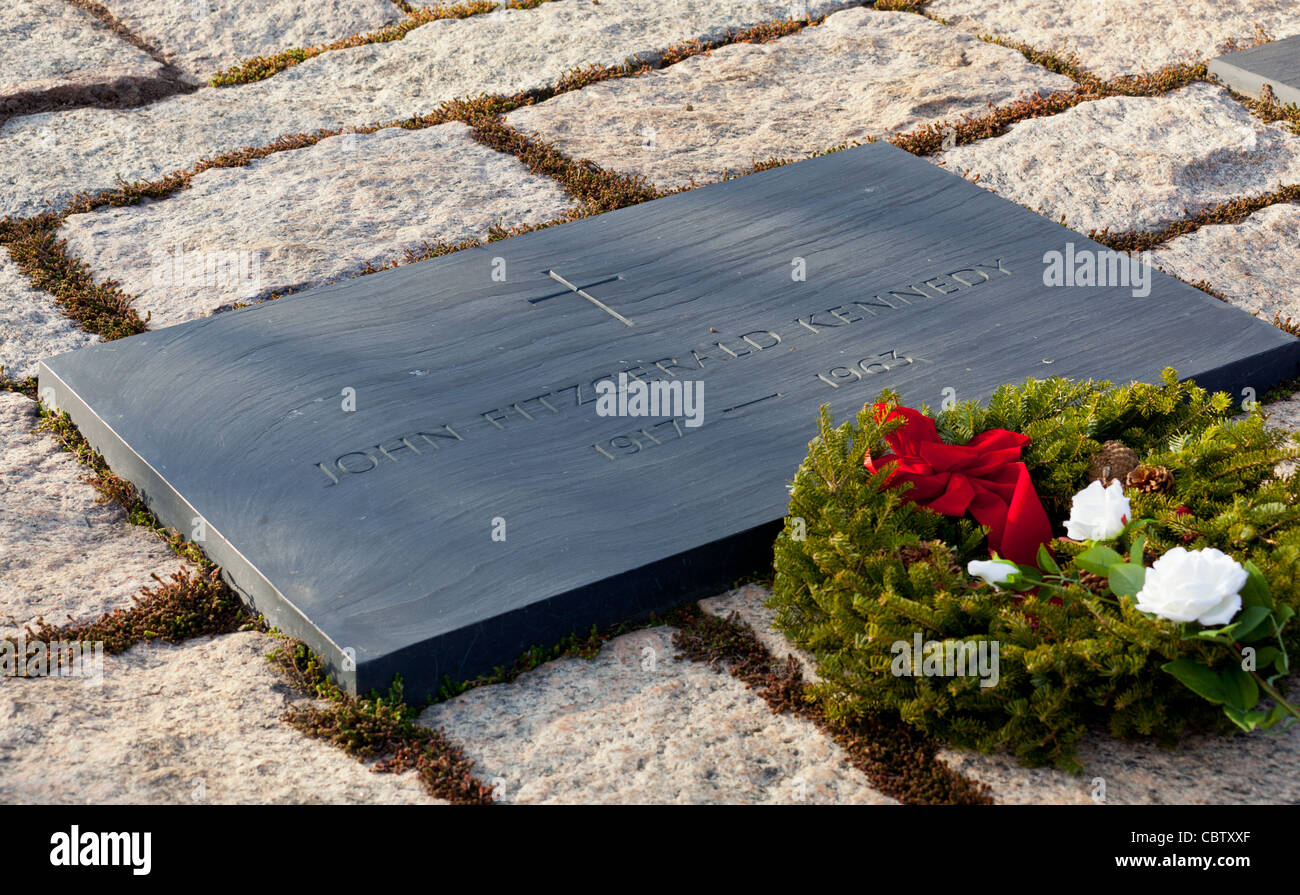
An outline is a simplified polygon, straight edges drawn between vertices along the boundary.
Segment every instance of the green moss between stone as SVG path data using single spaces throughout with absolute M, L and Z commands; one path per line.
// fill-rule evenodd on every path
M 91 622 L 77 622 L 70 617 L 65 624 L 54 625 L 39 619 L 35 629 L 28 628 L 29 638 L 45 642 L 103 642 L 106 654 L 119 654 L 140 643 L 158 640 L 174 644 L 198 637 L 212 637 L 244 630 L 266 631 L 264 620 L 249 612 L 220 576 L 220 569 L 207 563 L 194 571 L 184 570 L 175 573 L 165 580 L 154 574 L 155 586 L 145 586 L 133 599 L 133 605 L 125 609 L 117 609 Z
M 288 68 L 327 52 L 371 44 L 401 40 L 414 29 L 434 21 L 449 19 L 461 19 L 492 12 L 502 8 L 522 9 L 533 8 L 551 0 L 515 0 L 502 4 L 486 0 L 469 0 L 460 3 L 415 8 L 402 4 L 407 18 L 372 32 L 354 35 L 324 44 L 311 47 L 294 48 L 265 56 L 257 56 L 234 65 L 217 73 L 207 82 L 210 87 L 225 87 L 246 84 L 266 79 Z
M 563 658 L 594 659 L 607 641 L 630 631 L 663 625 L 677 625 L 699 613 L 698 606 L 691 602 L 660 616 L 651 614 L 642 619 L 599 630 L 595 625 L 586 635 L 571 634 L 553 647 L 536 646 L 522 653 L 513 663 L 471 680 L 454 682 L 448 677 L 438 693 L 417 707 L 406 702 L 400 677 L 394 681 L 386 695 L 375 692 L 360 698 L 348 696 L 328 677 L 319 658 L 302 642 L 286 638 L 267 658 L 296 690 L 326 704 L 291 708 L 283 720 L 306 734 L 332 743 L 360 760 L 380 759 L 374 770 L 381 772 L 415 770 L 431 795 L 461 804 L 485 804 L 491 801 L 491 788 L 472 775 L 473 764 L 442 732 L 415 723 L 422 708 L 450 699 L 477 687 L 508 683 L 546 663 Z
M 1283 122 L 1292 134 L 1300 135 L 1300 107 L 1293 103 L 1283 104 L 1278 100 L 1268 84 L 1263 86 L 1263 95 L 1257 99 L 1225 87 L 1234 98 L 1245 106 L 1258 118 L 1266 123 Z
M 470 120 L 473 136 L 477 141 L 494 150 L 514 156 L 535 174 L 548 176 L 555 180 L 572 196 L 587 206 L 587 214 L 597 214 L 650 200 L 661 195 L 644 178 L 611 173 L 590 162 L 573 160 L 545 141 L 524 134 L 507 124 L 501 117 L 494 115 L 479 115 Z
M 939 759 L 937 742 L 894 718 L 874 714 L 850 721 L 831 719 L 810 694 L 797 659 L 788 655 L 784 661 L 776 660 L 760 642 L 752 629 L 735 614 L 725 619 L 699 612 L 686 618 L 672 641 L 687 658 L 716 667 L 722 666 L 756 692 L 775 713 L 789 713 L 812 723 L 844 749 L 851 764 L 865 775 L 876 790 L 907 804 L 992 804 L 988 786 L 965 778 Z
M 37 399 L 37 380 L 31 376 L 18 380 L 5 375 L 4 368 L 0 365 L 0 390 L 20 393 L 33 400 Z
M 1293 321 L 1291 317 L 1282 318 L 1280 311 L 1275 311 L 1275 315 L 1272 321 L 1273 325 L 1294 336 L 1300 337 L 1300 322 Z
M 1088 237 L 1118 251 L 1135 252 L 1148 251 L 1176 238 L 1190 234 L 1205 226 L 1243 223 L 1255 212 L 1272 205 L 1300 202 L 1300 184 L 1282 185 L 1267 193 L 1235 199 L 1209 206 L 1182 220 L 1173 222 L 1159 229 L 1148 231 L 1127 231 L 1115 233 L 1108 228 L 1089 232 Z
M 139 643 L 159 639 L 175 644 L 194 637 L 211 636 L 241 630 L 265 630 L 264 620 L 246 610 L 239 598 L 220 577 L 220 571 L 196 544 L 185 540 L 177 531 L 165 528 L 147 507 L 132 484 L 112 473 L 103 457 L 91 447 L 65 413 L 54 413 L 43 407 L 36 431 L 47 434 L 89 470 L 82 480 L 98 490 L 101 502 L 114 503 L 124 511 L 128 522 L 152 530 L 178 556 L 194 564 L 197 568 L 174 573 L 166 582 L 154 575 L 156 585 L 143 587 L 128 609 L 118 609 L 90 622 L 78 622 L 69 616 L 65 624 L 54 625 L 40 618 L 32 635 L 41 641 L 103 641 L 107 652 L 115 655 Z
M 201 566 L 212 565 L 198 545 L 186 540 L 175 530 L 165 528 L 148 508 L 133 485 L 113 473 L 102 456 L 92 448 L 65 412 L 52 412 L 42 405 L 40 411 L 41 419 L 35 431 L 51 436 L 63 450 L 73 454 L 90 473 L 82 478 L 100 493 L 100 501 L 117 504 L 126 514 L 127 522 L 147 528 L 160 536 L 177 555 Z
M 148 327 L 131 306 L 133 300 L 112 281 L 96 284 L 87 265 L 69 255 L 57 232 L 66 217 L 107 206 L 127 207 L 146 199 L 160 200 L 188 187 L 196 175 L 210 169 L 240 167 L 273 154 L 313 146 L 321 140 L 345 133 L 371 133 L 387 127 L 421 129 L 456 121 L 468 124 L 477 140 L 516 157 L 536 172 L 552 176 L 584 205 L 581 211 L 541 225 L 548 226 L 661 196 L 642 179 L 607 172 L 590 163 L 571 160 L 550 145 L 517 132 L 499 118 L 505 113 L 600 81 L 634 76 L 652 69 L 648 62 L 632 60 L 618 65 L 577 68 L 564 74 L 553 87 L 510 96 L 494 95 L 446 101 L 431 113 L 376 125 L 285 135 L 261 147 L 236 149 L 151 181 L 120 182 L 113 190 L 77 195 L 62 212 L 0 221 L 0 241 L 36 287 L 51 292 L 67 316 L 81 324 L 83 329 L 110 340 L 145 331 Z M 733 31 L 712 42 L 688 41 L 671 46 L 662 54 L 661 65 L 671 64 L 731 43 L 769 41 L 821 23 L 824 18 L 806 22 L 775 21 Z M 412 255 L 410 260 L 422 260 L 482 242 L 468 241 L 450 245 L 440 243 Z M 487 236 L 489 241 L 537 228 L 496 229 Z M 517 0 L 510 8 L 528 8 L 551 0 Z M 451 7 L 438 7 L 446 18 Z
M 196 564 L 196 570 L 181 570 L 165 581 L 154 574 L 155 585 L 143 587 L 129 608 L 115 610 L 91 622 L 78 622 L 69 617 L 65 624 L 55 625 L 40 619 L 28 635 L 40 641 L 103 642 L 106 653 L 119 654 L 139 643 L 159 640 L 170 643 L 246 630 L 269 631 L 264 619 L 248 610 L 198 545 L 184 540 L 179 533 L 165 528 L 145 505 L 133 485 L 111 473 L 104 458 L 93 449 L 66 415 L 43 409 L 39 430 L 48 434 L 91 471 L 84 479 L 101 493 L 101 499 L 122 506 L 130 522 L 153 530 L 179 555 Z M 415 711 L 402 702 L 399 680 L 386 698 L 373 695 L 364 699 L 350 698 L 325 676 L 319 662 L 302 643 L 286 640 L 269 658 L 295 688 L 327 704 L 291 708 L 283 719 L 305 734 L 331 742 L 358 759 L 382 758 L 374 770 L 388 772 L 415 771 L 430 795 L 457 803 L 483 804 L 491 801 L 491 789 L 471 775 L 472 764 L 439 733 L 414 724 Z
M 1032 95 L 992 109 L 987 112 L 958 119 L 923 125 L 906 133 L 889 137 L 888 141 L 918 156 L 934 155 L 945 148 L 945 144 L 961 145 L 1005 134 L 1012 125 L 1029 119 L 1053 116 L 1083 103 L 1115 96 L 1161 96 L 1205 77 L 1205 64 L 1174 64 L 1146 74 L 1103 80 L 1080 69 L 1072 57 L 1065 57 L 996 39 L 989 39 L 994 43 L 1019 49 L 1028 59 L 1079 81 L 1075 89 L 1043 95 Z
M 929 0 L 874 0 L 873 8 L 879 11 L 890 11 L 923 14 L 925 5 Z
M 143 332 L 148 326 L 131 307 L 132 299 L 120 290 L 113 280 L 96 285 L 88 265 L 66 253 L 66 241 L 56 235 L 63 216 L 41 215 L 28 219 L 0 221 L 0 245 L 8 249 L 10 257 L 36 288 L 50 293 L 64 315 L 78 323 L 85 330 L 109 340 Z
M 266 657 L 293 688 L 316 701 L 289 708 L 281 719 L 306 735 L 330 743 L 360 761 L 377 761 L 372 770 L 383 773 L 415 771 L 429 795 L 458 804 L 491 804 L 492 788 L 472 774 L 474 764 L 442 732 L 417 724 L 418 710 L 405 703 L 400 678 L 394 682 L 387 694 L 372 693 L 359 699 L 343 692 L 326 674 L 319 659 L 304 643 L 281 635 L 281 643 Z
M 1296 377 L 1277 384 L 1270 388 L 1260 400 L 1264 405 L 1292 399 L 1300 392 L 1300 377 Z

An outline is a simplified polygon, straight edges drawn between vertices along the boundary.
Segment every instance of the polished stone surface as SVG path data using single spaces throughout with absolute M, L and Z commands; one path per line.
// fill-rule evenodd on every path
M 1153 273 L 1147 296 L 1130 287 L 1044 286 L 1045 257 L 1059 251 L 1076 262 L 1101 246 L 888 144 L 872 144 L 587 219 L 46 360 L 39 383 L 119 472 L 137 484 L 163 521 L 195 535 L 247 598 L 276 626 L 309 642 L 350 690 L 384 687 L 400 672 L 410 699 L 512 659 L 525 648 L 721 590 L 741 572 L 770 562 L 770 541 L 823 401 L 842 419 L 888 386 L 912 404 L 986 396 L 999 384 L 1045 375 L 1150 380 L 1168 365 L 1213 387 L 1262 389 L 1297 370 L 1300 341 L 1169 277 Z M 592 384 L 622 372 L 644 379 L 704 383 L 703 421 L 597 415 Z

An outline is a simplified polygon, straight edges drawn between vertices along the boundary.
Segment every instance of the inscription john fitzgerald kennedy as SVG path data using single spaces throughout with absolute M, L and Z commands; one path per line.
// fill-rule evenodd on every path
M 706 374 L 716 367 L 750 357 L 797 338 L 809 338 L 925 302 L 934 302 L 983 285 L 996 277 L 1013 275 L 998 257 L 990 262 L 981 262 L 835 306 L 802 314 L 773 328 L 754 329 L 730 339 L 720 339 L 652 362 L 619 368 L 500 405 L 467 419 L 433 425 L 417 431 L 407 432 L 313 465 L 328 488 L 340 485 L 344 480 L 416 457 L 429 456 L 466 441 L 465 432 L 501 430 L 563 413 L 567 409 L 590 404 L 598 400 L 597 383 L 625 374 L 632 379 L 648 381 L 670 377 Z M 881 352 L 881 356 L 912 362 L 893 347 Z M 815 378 L 831 388 L 840 387 L 833 376 L 822 374 Z M 887 371 L 887 364 L 874 364 Z

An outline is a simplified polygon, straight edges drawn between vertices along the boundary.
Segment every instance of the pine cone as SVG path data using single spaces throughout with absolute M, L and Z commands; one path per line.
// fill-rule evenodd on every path
M 1100 480 L 1104 486 L 1109 486 L 1112 481 L 1118 480 L 1122 484 L 1130 472 L 1139 466 L 1139 462 L 1136 453 L 1121 442 L 1112 440 L 1105 443 L 1100 451 L 1093 457 L 1090 467 L 1090 481 Z
M 933 545 L 939 542 L 922 542 L 915 545 L 911 545 L 901 548 L 900 554 L 904 567 L 908 569 L 916 562 L 935 562 Z M 952 574 L 960 574 L 961 570 L 960 566 L 950 561 L 947 570 Z
M 903 547 L 900 551 L 902 561 L 905 568 L 909 568 L 916 562 L 930 559 L 932 555 L 932 548 L 927 544 L 923 542 L 918 544 Z
M 1141 465 L 1128 473 L 1125 482 L 1126 486 L 1142 493 L 1172 493 L 1174 489 L 1174 477 L 1170 470 L 1161 466 L 1151 466 Z
M 1081 583 L 1091 591 L 1099 595 L 1104 595 L 1109 585 L 1107 576 L 1101 575 L 1086 571 L 1082 571 L 1080 575 Z

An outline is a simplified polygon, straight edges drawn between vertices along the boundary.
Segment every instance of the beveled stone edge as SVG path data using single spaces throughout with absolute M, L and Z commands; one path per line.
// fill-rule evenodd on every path
M 322 659 L 333 678 L 352 695 L 356 695 L 356 671 L 346 668 L 344 651 L 309 620 L 295 604 L 276 589 L 264 575 L 168 482 L 164 476 L 142 457 L 48 365 L 52 358 L 39 361 L 37 374 L 38 392 L 44 407 L 55 412 L 65 412 L 92 448 L 103 456 L 116 475 L 132 483 L 161 524 L 183 532 L 192 518 L 203 518 L 208 537 L 201 546 L 210 559 L 221 568 L 222 577 L 254 612 L 262 614 L 276 629 L 306 642 Z
M 1228 88 L 1257 100 L 1264 100 L 1264 89 L 1267 85 L 1278 102 L 1283 105 L 1293 104 L 1300 105 L 1300 87 L 1280 83 L 1266 78 L 1227 60 L 1251 51 L 1247 50 L 1211 60 L 1208 65 L 1208 72 L 1220 80 Z

